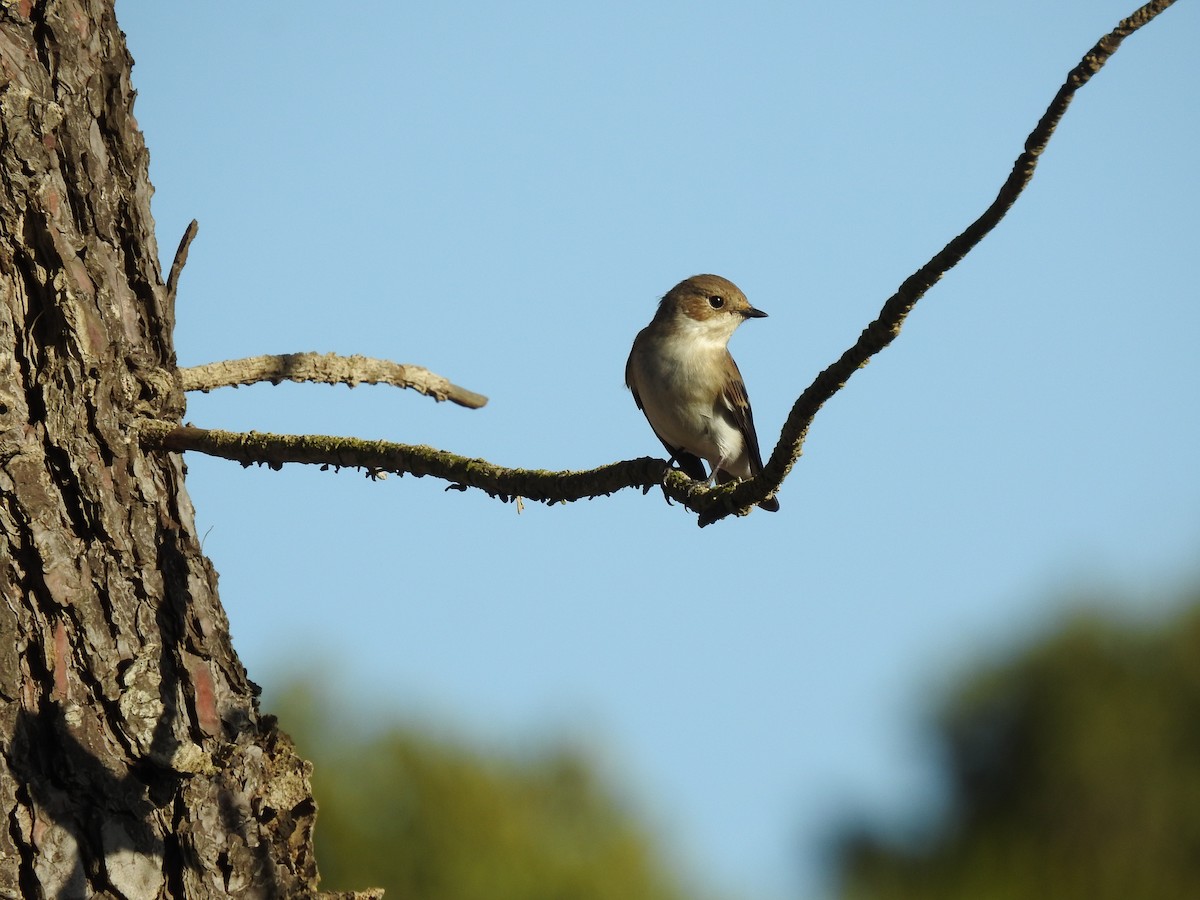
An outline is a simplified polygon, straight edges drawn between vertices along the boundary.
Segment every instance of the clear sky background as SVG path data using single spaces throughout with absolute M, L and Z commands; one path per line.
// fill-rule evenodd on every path
M 1199 3 L 1182 2 L 1132 38 L 1076 99 L 1025 195 L 996 231 L 922 300 L 899 338 L 821 411 L 775 515 L 759 512 L 700 530 L 688 512 L 636 491 L 568 506 L 516 508 L 426 477 L 371 482 L 353 472 L 254 469 L 190 454 L 188 486 L 243 661 L 268 686 L 297 671 L 326 683 L 366 720 L 393 711 L 502 748 L 556 738 L 585 743 L 701 885 L 757 898 L 822 897 L 829 888 L 820 849 L 839 820 L 937 805 L 936 757 L 920 724 L 958 675 L 1051 627 L 1090 590 L 1121 595 L 1128 610 L 1162 610 L 1171 591 L 1200 572 L 1200 336 Z M 202 226 L 179 288 L 177 346 L 181 365 L 273 352 L 341 351 L 424 365 L 492 401 L 476 412 L 385 387 L 259 386 L 189 398 L 188 419 L 199 426 L 348 435 L 423 443 L 509 465 L 575 470 L 662 451 L 622 383 L 627 348 L 668 287 L 699 271 L 731 277 L 770 318 L 749 322 L 732 340 L 768 451 L 799 392 L 852 342 L 898 284 L 986 207 L 1069 68 L 1134 5 L 1133 0 L 996 0 L 990 3 L 315 3 L 189 4 L 120 0 L 116 7 L 135 59 L 136 112 L 151 151 L 155 217 L 165 267 L 191 217 Z

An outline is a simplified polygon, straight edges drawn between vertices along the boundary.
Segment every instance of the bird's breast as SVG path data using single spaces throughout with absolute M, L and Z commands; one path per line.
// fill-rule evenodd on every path
M 656 433 L 671 446 L 684 449 L 708 461 L 711 465 L 718 460 L 727 460 L 743 455 L 742 437 L 723 414 L 726 348 L 723 343 L 708 346 L 692 341 L 661 339 L 640 341 L 631 356 L 630 365 L 634 383 L 645 413 Z

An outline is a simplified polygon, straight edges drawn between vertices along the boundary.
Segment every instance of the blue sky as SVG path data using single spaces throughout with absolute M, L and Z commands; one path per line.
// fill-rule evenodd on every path
M 509 749 L 547 738 L 585 742 L 700 885 L 758 898 L 825 896 L 821 843 L 842 817 L 937 805 L 936 759 L 919 725 L 958 674 L 1051 626 L 1088 591 L 1122 594 L 1129 610 L 1160 610 L 1171 590 L 1199 573 L 1200 271 L 1197 4 L 1180 3 L 1130 40 L 1075 101 L 1026 193 L 999 228 L 920 303 L 899 338 L 821 411 L 775 516 L 760 512 L 700 531 L 687 511 L 634 491 L 568 506 L 516 508 L 424 478 L 382 481 L 297 467 L 274 473 L 190 454 L 188 485 L 240 652 L 253 677 L 269 686 L 290 672 L 312 673 L 361 709 L 392 711 Z M 685 276 L 708 271 L 731 277 L 770 318 L 750 322 L 732 340 L 767 452 L 795 397 L 852 342 L 898 284 L 986 207 L 1068 69 L 1133 6 L 1110 0 L 832 4 L 320 4 L 299 0 L 239 6 L 119 0 L 116 8 L 135 60 L 136 114 L 151 151 L 159 245 L 166 266 L 189 219 L 202 226 L 180 285 L 176 342 L 181 365 L 270 352 L 356 352 L 422 365 L 492 399 L 477 412 L 382 387 L 260 386 L 189 398 L 188 419 L 199 426 L 364 436 L 431 445 L 513 466 L 579 469 L 661 451 L 621 382 L 627 348 L 662 293 Z

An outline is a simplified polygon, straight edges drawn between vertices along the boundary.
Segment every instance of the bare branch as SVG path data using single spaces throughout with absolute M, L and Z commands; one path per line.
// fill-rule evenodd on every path
M 166 285 L 168 308 L 173 314 L 180 275 L 187 261 L 190 245 L 198 233 L 198 221 L 193 219 L 186 228 L 176 252 Z
M 421 367 L 356 355 L 340 356 L 335 354 L 296 353 L 279 355 L 268 355 L 218 362 L 181 369 L 184 390 L 208 392 L 214 388 L 243 385 L 266 381 L 277 384 L 284 380 L 346 385 L 353 387 L 361 383 L 373 384 L 382 383 L 416 390 L 439 401 L 447 400 L 468 408 L 479 408 L 487 404 L 487 397 L 465 389 Z
M 441 477 L 456 489 L 477 488 L 506 501 L 521 498 L 550 503 L 598 497 L 630 486 L 647 490 L 660 484 L 665 495 L 697 513 L 701 527 L 731 515 L 744 515 L 777 490 L 799 458 L 809 428 L 818 411 L 854 373 L 894 340 L 915 303 L 997 225 L 1031 180 L 1039 158 L 1077 90 L 1099 70 L 1127 37 L 1169 7 L 1175 0 L 1151 0 L 1102 38 L 1071 72 L 1028 139 L 995 200 L 980 217 L 909 278 L 884 305 L 877 319 L 866 327 L 855 344 L 816 378 L 795 402 L 762 475 L 748 481 L 709 488 L 675 470 L 667 471 L 664 460 L 644 457 L 585 471 L 549 471 L 509 468 L 427 447 L 322 436 L 248 434 L 206 430 L 145 419 L 139 436 L 144 445 L 175 451 L 193 450 L 241 462 L 265 464 L 275 468 L 289 462 L 365 468 L 371 475 L 387 472 Z M 250 383 L 239 376 L 214 374 L 215 369 L 235 363 L 221 363 L 184 371 L 185 390 L 205 390 L 219 384 Z M 347 378 L 300 377 L 285 361 L 317 356 L 311 353 L 280 357 L 261 357 L 256 360 L 281 360 L 272 371 L 249 380 L 327 380 L 350 383 Z M 420 387 L 406 380 L 416 368 L 402 366 L 404 386 Z
M 777 444 L 759 477 L 735 486 L 726 504 L 701 511 L 701 527 L 734 511 L 747 509 L 777 490 L 800 457 L 809 428 L 819 409 L 871 358 L 894 340 L 915 303 L 947 272 L 969 253 L 1002 219 L 1032 178 L 1039 158 L 1076 93 L 1116 52 L 1123 40 L 1173 4 L 1175 0 L 1152 0 L 1130 15 L 1086 53 L 1080 63 L 1068 74 L 1067 79 L 1030 135 L 993 203 L 972 223 L 923 266 L 903 282 L 895 294 L 886 301 L 878 318 L 868 325 L 855 344 L 815 379 L 796 401 L 784 425 Z

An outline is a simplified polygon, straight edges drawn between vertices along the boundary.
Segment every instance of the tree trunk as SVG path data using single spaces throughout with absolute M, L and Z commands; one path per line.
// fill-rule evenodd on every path
M 141 451 L 135 428 L 140 416 L 178 422 L 184 407 L 173 347 L 173 313 L 160 270 L 150 207 L 147 152 L 132 113 L 131 62 L 110 1 L 100 0 L 5 0 L 0 7 L 0 535 L 0 810 L 0 897 L 122 897 L 305 896 L 316 888 L 311 836 L 315 812 L 305 763 L 257 706 L 256 691 L 232 648 L 213 569 L 201 553 L 179 456 Z

